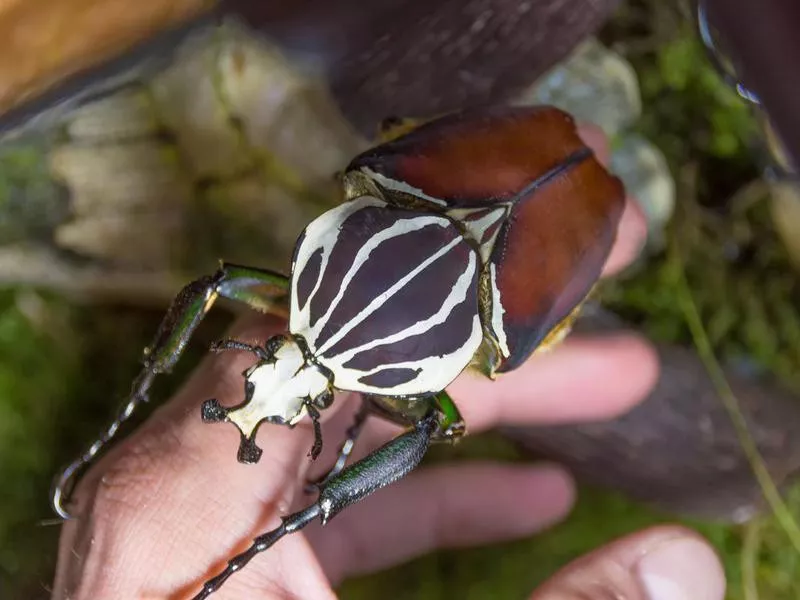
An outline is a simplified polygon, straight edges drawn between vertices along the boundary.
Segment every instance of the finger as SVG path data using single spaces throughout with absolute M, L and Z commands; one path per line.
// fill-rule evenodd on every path
M 324 423 L 322 428 L 323 448 L 320 454 L 309 467 L 307 474 L 309 482 L 318 481 L 330 470 L 337 460 L 343 445 L 349 434 L 349 430 L 355 421 L 357 412 L 363 401 L 362 397 L 357 393 L 336 398 L 337 409 L 335 415 Z M 385 421 L 373 417 L 367 419 L 357 437 L 356 444 L 350 456 L 349 464 L 359 459 L 378 446 L 394 437 L 401 431 L 400 427 L 392 425 Z M 379 427 L 381 433 L 376 436 L 375 427 L 383 423 L 387 427 Z
M 217 573 L 231 555 L 244 549 L 249 539 L 280 524 L 278 516 L 290 513 L 298 482 L 310 462 L 306 456 L 311 444 L 311 433 L 300 426 L 293 431 L 282 426 L 263 425 L 258 440 L 265 453 L 256 465 L 242 465 L 235 460 L 240 433 L 230 424 L 205 425 L 200 418 L 200 404 L 212 396 L 229 405 L 240 403 L 244 394 L 241 371 L 252 364 L 255 357 L 239 352 L 227 352 L 205 359 L 182 390 L 128 438 L 113 448 L 80 484 L 78 518 L 66 524 L 61 541 L 57 589 L 69 590 L 88 580 L 99 592 L 85 597 L 123 597 L 108 590 L 123 590 L 127 597 L 140 592 L 165 598 L 167 590 L 194 590 L 202 580 Z M 231 590 L 239 589 L 242 597 L 258 597 L 242 590 L 250 586 L 266 587 L 289 555 L 314 560 L 303 538 L 294 536 L 282 544 L 280 553 L 268 553 L 231 584 Z M 285 326 L 280 320 L 254 316 L 238 324 L 230 335 L 244 341 L 261 343 Z M 289 573 L 282 581 L 303 597 L 327 597 L 323 579 L 310 576 L 307 568 L 302 576 Z M 109 570 L 106 565 L 126 565 Z
M 639 253 L 646 239 L 647 233 L 647 225 L 644 213 L 636 201 L 628 196 L 625 201 L 625 207 L 618 226 L 617 238 L 603 272 L 604 276 L 613 275 L 629 265 Z M 598 160 L 607 167 L 610 161 L 611 153 L 608 138 L 599 126 L 589 123 L 580 123 L 578 129 L 579 133 L 584 142 L 593 149 Z
M 515 466 L 485 462 L 454 466 L 426 468 L 363 501 L 340 515 L 327 526 L 310 530 L 308 536 L 328 576 L 336 583 L 347 577 L 379 570 L 435 549 L 463 547 L 522 537 L 532 534 L 562 519 L 569 512 L 574 500 L 574 489 L 571 477 L 562 469 L 552 465 Z
M 617 230 L 617 238 L 604 267 L 603 276 L 607 277 L 616 274 L 632 263 L 641 251 L 647 237 L 647 226 L 644 214 L 638 203 L 630 197 L 626 197 L 625 206 Z
M 243 401 L 245 392 L 242 372 L 257 360 L 250 352 L 228 351 L 207 355 L 176 395 L 160 408 L 128 439 L 112 451 L 111 458 L 114 463 L 118 456 L 134 451 L 143 460 L 170 456 L 171 471 L 191 470 L 198 478 L 198 482 L 208 481 L 212 476 L 202 477 L 203 473 L 221 473 L 229 483 L 229 489 L 252 489 L 254 479 L 265 482 L 258 488 L 263 497 L 275 498 L 274 490 L 265 488 L 273 481 L 277 487 L 285 479 L 296 474 L 311 444 L 311 434 L 306 427 L 298 427 L 294 432 L 282 426 L 265 423 L 260 426 L 256 441 L 265 453 L 256 465 L 243 465 L 235 461 L 241 435 L 233 425 L 226 423 L 205 424 L 200 417 L 200 407 L 205 400 L 215 398 L 224 406 L 238 405 Z M 235 323 L 226 336 L 248 343 L 261 345 L 272 336 L 285 330 L 285 322 L 279 318 L 255 314 L 251 314 Z
M 638 336 L 628 333 L 594 337 L 582 336 L 571 337 L 551 351 L 536 355 L 516 370 L 503 374 L 495 382 L 473 372 L 466 372 L 447 388 L 458 405 L 471 433 L 502 425 L 534 423 L 545 424 L 609 419 L 625 412 L 645 398 L 657 380 L 658 372 L 658 357 L 651 345 Z
M 154 418 L 154 422 L 174 423 L 179 433 L 183 450 L 196 457 L 211 452 L 223 462 L 235 458 L 240 439 L 238 430 L 230 424 L 206 424 L 200 418 L 200 406 L 204 400 L 215 398 L 224 406 L 233 406 L 241 403 L 245 396 L 243 371 L 255 363 L 258 359 L 246 351 L 227 351 L 207 357 L 195 371 L 181 390 Z M 295 475 L 310 464 L 307 455 L 313 443 L 313 426 L 307 418 L 292 429 L 282 425 L 261 423 L 255 440 L 264 453 L 256 466 L 281 463 L 281 471 Z M 235 323 L 225 337 L 249 344 L 262 346 L 272 336 L 286 332 L 286 323 L 281 318 L 256 314 L 250 314 Z M 322 411 L 320 419 L 323 423 L 333 418 L 349 401 L 353 394 L 338 392 L 335 401 L 328 410 Z M 297 451 L 291 456 L 295 459 L 290 464 L 283 461 L 293 449 Z M 253 466 L 248 465 L 244 470 L 252 475 Z
M 657 353 L 644 339 L 632 334 L 617 334 L 598 337 L 578 336 L 569 338 L 555 349 L 534 357 L 514 371 L 503 374 L 493 381 L 473 372 L 465 372 L 448 388 L 463 417 L 470 435 L 503 425 L 550 424 L 610 419 L 626 412 L 646 397 L 657 380 L 659 367 Z M 360 435 L 351 460 L 357 460 L 398 434 L 398 426 L 376 418 L 370 418 Z M 325 432 L 326 439 L 341 440 L 353 420 L 353 402 L 350 409 L 341 410 Z M 319 476 L 335 459 L 335 448 L 329 444 L 313 468 L 314 476 Z
M 543 585 L 531 596 L 531 600 L 583 600 L 587 598 L 623 598 L 634 600 L 723 600 L 726 586 L 722 565 L 710 545 L 694 532 L 675 526 L 662 526 L 639 532 L 616 541 L 568 565 Z
M 608 137 L 604 132 L 602 128 L 595 124 L 590 122 L 582 122 L 578 124 L 578 132 L 584 143 L 594 151 L 595 155 L 601 164 L 608 166 L 611 156 L 611 150 Z

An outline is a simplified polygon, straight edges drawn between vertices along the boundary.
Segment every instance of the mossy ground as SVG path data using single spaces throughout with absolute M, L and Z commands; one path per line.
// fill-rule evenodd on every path
M 719 80 L 707 63 L 684 14 L 659 2 L 631 2 L 604 32 L 605 40 L 615 42 L 638 70 L 646 111 L 637 128 L 664 150 L 678 183 L 678 209 L 670 237 L 686 259 L 688 280 L 716 351 L 726 360 L 744 360 L 770 371 L 800 390 L 800 313 L 800 283 L 776 237 L 764 201 L 730 204 L 735 192 L 759 175 L 757 124 L 747 108 Z M 44 524 L 51 516 L 47 502 L 50 479 L 61 463 L 73 456 L 107 419 L 119 398 L 127 391 L 142 346 L 147 343 L 160 315 L 140 310 L 76 305 L 60 297 L 20 290 L 0 292 L 0 482 L 0 597 L 29 600 L 48 596 L 59 526 Z M 423 557 L 403 567 L 346 584 L 341 596 L 353 599 L 385 597 L 390 589 L 394 598 L 521 598 L 563 563 L 613 538 L 667 518 L 609 492 L 582 488 L 577 507 L 567 522 L 531 540 Z M 722 554 L 730 582 L 730 598 L 777 600 L 800 597 L 800 557 L 792 550 L 779 526 L 768 516 L 744 528 L 690 522 L 711 540 Z M 691 344 L 691 336 L 677 304 L 665 254 L 655 254 L 620 282 L 604 287 L 607 303 L 656 338 Z M 457 455 L 521 458 L 497 436 L 481 436 L 457 448 Z M 220 316 L 191 347 L 196 357 L 226 320 Z M 33 165 L 23 156 L 0 175 Z M 788 498 L 794 513 L 800 512 L 800 493 Z M 158 385 L 159 396 L 182 377 L 180 372 L 171 382 Z M 3 187 L 3 202 L 9 202 L 10 192 Z M 452 455 L 442 449 L 433 460 Z

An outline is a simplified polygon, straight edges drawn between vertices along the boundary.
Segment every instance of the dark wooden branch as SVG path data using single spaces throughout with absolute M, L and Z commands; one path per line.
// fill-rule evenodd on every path
M 374 134 L 377 123 L 388 115 L 425 116 L 490 102 L 501 102 L 531 83 L 601 25 L 619 0 L 374 0 L 368 3 L 361 0 L 222 0 L 214 11 L 165 34 L 160 26 L 140 31 L 141 37 L 123 53 L 112 52 L 102 44 L 108 32 L 73 31 L 75 36 L 83 36 L 82 54 L 53 73 L 42 70 L 41 82 L 30 75 L 25 98 L 15 96 L 0 104 L 0 132 L 12 130 L 56 106 L 69 107 L 88 94 L 108 90 L 110 82 L 120 83 L 142 74 L 144 65 L 158 64 L 187 33 L 234 15 L 273 40 L 297 57 L 314 63 L 328 80 L 346 116 L 366 135 Z M 6 26 L 13 29 L 13 15 L 8 15 Z M 16 75 L 11 69 L 5 79 L 12 81 Z
M 656 387 L 645 401 L 627 414 L 610 421 L 568 426 L 538 427 L 507 429 L 503 432 L 528 450 L 565 464 L 581 481 L 617 490 L 669 512 L 690 516 L 731 521 L 743 521 L 764 508 L 763 497 L 730 419 L 700 359 L 693 350 L 667 344 L 656 344 L 661 362 L 661 373 Z M 733 369 L 726 369 L 726 374 L 770 472 L 780 488 L 795 479 L 800 469 L 800 398 L 770 380 L 748 378 Z M 582 320 L 579 330 L 597 332 L 622 330 L 624 326 L 606 314 L 596 313 Z
M 367 5 L 359 0 L 345 0 L 333 3 L 321 0 L 306 0 L 289 5 L 268 6 L 237 2 L 237 8 L 249 22 L 294 51 L 321 61 L 328 74 L 335 95 L 349 119 L 364 132 L 372 133 L 377 123 L 388 115 L 417 116 L 436 114 L 487 103 L 501 102 L 530 84 L 540 75 L 564 57 L 583 39 L 599 28 L 618 4 L 618 0 L 378 0 Z

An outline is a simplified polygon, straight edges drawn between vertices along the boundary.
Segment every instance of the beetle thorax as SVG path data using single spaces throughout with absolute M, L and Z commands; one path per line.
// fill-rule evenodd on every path
M 304 341 L 314 361 L 331 372 L 337 388 L 366 393 L 396 396 L 424 394 L 443 389 L 469 364 L 483 336 L 478 304 L 479 257 L 452 219 L 439 214 L 396 208 L 377 198 L 363 196 L 326 212 L 307 227 L 296 248 L 292 274 L 290 332 Z
M 316 365 L 307 360 L 297 340 L 289 337 L 281 337 L 273 340 L 267 345 L 276 348 L 269 359 L 260 361 L 245 371 L 246 389 L 246 402 L 240 407 L 229 411 L 227 417 L 239 427 L 245 436 L 249 436 L 262 420 L 283 424 L 296 424 L 307 413 L 308 403 L 318 403 L 330 393 L 331 382 L 328 376 Z

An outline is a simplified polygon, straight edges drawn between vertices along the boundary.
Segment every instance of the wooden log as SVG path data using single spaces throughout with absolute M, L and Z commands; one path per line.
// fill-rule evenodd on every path
M 378 122 L 387 116 L 426 116 L 483 104 L 501 102 L 520 91 L 568 54 L 582 40 L 600 27 L 619 2 L 615 0 L 386 0 L 372 2 L 368 11 L 361 0 L 343 0 L 333 3 L 323 0 L 302 0 L 291 3 L 240 3 L 239 10 L 248 23 L 275 38 L 284 46 L 321 64 L 346 115 L 362 132 L 371 133 Z
M 566 465 L 581 481 L 616 490 L 670 513 L 713 520 L 743 522 L 765 508 L 763 496 L 728 414 L 700 359 L 693 350 L 669 344 L 657 343 L 661 369 L 657 385 L 645 401 L 626 414 L 613 420 L 575 425 L 515 428 L 506 428 L 502 432 L 528 451 Z M 732 368 L 726 368 L 726 375 L 770 473 L 777 485 L 782 488 L 795 480 L 800 470 L 800 399 L 769 378 L 751 378 Z M 598 333 L 625 330 L 624 324 L 606 312 L 593 311 L 578 321 L 577 331 Z
M 9 8 L 0 11 L 0 115 L 0 132 L 16 129 L 56 106 L 72 106 L 80 99 L 138 75 L 141 64 L 158 63 L 190 32 L 233 16 L 247 23 L 253 30 L 274 39 L 287 50 L 321 67 L 346 115 L 364 133 L 372 135 L 376 124 L 387 115 L 429 115 L 489 102 L 503 101 L 529 84 L 601 25 L 619 0 L 376 0 L 366 5 L 360 0 L 275 0 L 267 3 L 256 0 L 182 0 L 176 4 L 147 0 L 135 3 L 107 0 L 10 0 Z

